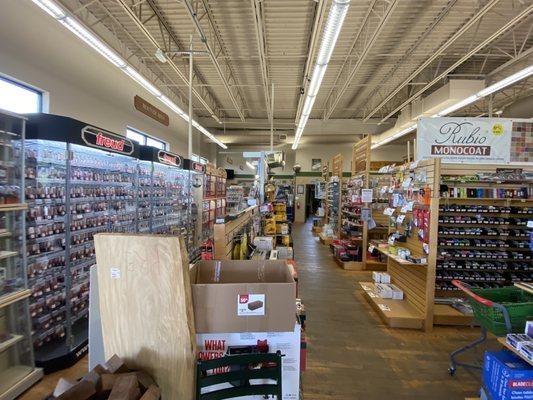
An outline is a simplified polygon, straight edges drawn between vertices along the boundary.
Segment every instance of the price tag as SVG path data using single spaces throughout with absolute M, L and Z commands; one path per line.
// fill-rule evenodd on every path
M 378 304 L 378 307 L 383 311 L 391 311 L 390 307 L 386 306 L 388 305 L 382 304 Z
M 362 189 L 361 194 L 362 202 L 365 203 L 371 203 L 373 199 L 373 190 L 371 189 Z
M 412 181 L 412 178 L 410 177 L 406 179 L 405 179 L 402 184 L 402 187 L 405 189 L 407 189 L 410 185 Z
M 383 214 L 388 216 L 392 216 L 393 215 L 395 210 L 393 208 L 387 207 L 386 209 L 385 207 Z
M 527 227 L 529 228 L 533 228 L 533 220 L 529 220 L 527 223 Z

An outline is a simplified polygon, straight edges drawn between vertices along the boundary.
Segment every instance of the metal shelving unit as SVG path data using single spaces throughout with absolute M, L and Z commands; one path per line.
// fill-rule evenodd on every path
M 13 400 L 42 377 L 42 370 L 35 368 L 33 350 L 31 339 L 28 299 L 31 293 L 28 287 L 26 260 L 25 214 L 27 206 L 24 202 L 24 173 L 25 167 L 23 153 L 25 135 L 26 119 L 11 113 L 0 111 L 0 155 L 1 159 L 0 172 L 0 312 L 0 400 Z

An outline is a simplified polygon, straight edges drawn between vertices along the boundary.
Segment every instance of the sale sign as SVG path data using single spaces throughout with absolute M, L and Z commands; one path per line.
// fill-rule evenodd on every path
M 512 128 L 512 120 L 500 118 L 465 118 L 443 117 L 441 118 L 422 118 L 418 119 L 417 138 L 417 160 L 423 160 L 433 158 L 441 158 L 442 162 L 449 163 L 510 163 Z

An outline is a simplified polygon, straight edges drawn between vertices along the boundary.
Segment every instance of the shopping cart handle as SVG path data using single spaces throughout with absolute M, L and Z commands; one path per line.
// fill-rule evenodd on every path
M 472 298 L 478 302 L 489 307 L 493 307 L 493 302 L 477 295 L 471 291 L 468 287 L 466 287 L 464 283 L 458 280 L 452 280 L 452 284 L 464 292 Z

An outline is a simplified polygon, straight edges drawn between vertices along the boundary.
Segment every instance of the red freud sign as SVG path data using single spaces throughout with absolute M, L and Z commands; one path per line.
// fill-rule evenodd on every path
M 133 154 L 134 150 L 134 145 L 132 141 L 122 136 L 106 131 L 91 126 L 87 126 L 82 129 L 82 139 L 88 146 L 105 150 L 127 155 Z
M 157 156 L 159 161 L 164 164 L 171 165 L 179 167 L 182 166 L 182 158 L 178 155 L 170 153 L 163 151 L 159 151 Z

